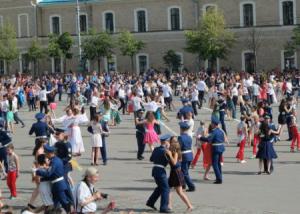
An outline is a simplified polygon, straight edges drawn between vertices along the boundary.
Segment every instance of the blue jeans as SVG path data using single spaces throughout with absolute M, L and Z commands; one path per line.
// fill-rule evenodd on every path
M 169 198 L 169 194 L 170 190 L 168 182 L 168 179 L 166 174 L 163 175 L 155 177 L 154 178 L 157 185 L 157 186 L 154 191 L 149 198 L 147 202 L 148 205 L 154 206 L 154 205 L 160 196 L 161 198 L 160 211 L 164 211 L 168 210 Z
M 189 175 L 189 169 L 191 162 L 192 161 L 182 161 L 181 165 L 181 169 L 183 173 L 185 181 L 187 185 L 190 190 L 194 190 L 195 188 L 195 186 L 193 182 L 192 181 L 192 180 Z
M 213 152 L 212 157 L 212 164 L 213 168 L 216 178 L 217 181 L 222 181 L 222 174 L 221 157 L 223 152 Z

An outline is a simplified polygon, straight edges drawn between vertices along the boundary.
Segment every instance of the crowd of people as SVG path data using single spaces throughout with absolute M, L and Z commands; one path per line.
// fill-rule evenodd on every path
M 1 77 L 0 91 L 0 160 L 2 171 L 2 179 L 7 181 L 11 200 L 18 197 L 16 182 L 20 174 L 20 163 L 22 158 L 14 150 L 13 139 L 17 128 L 30 127 L 29 135 L 35 135 L 35 143 L 32 149 L 34 164 L 32 171 L 32 179 L 36 186 L 24 212 L 31 213 L 59 213 L 62 209 L 67 213 L 96 213 L 98 200 L 110 198 L 110 202 L 102 213 L 106 213 L 115 208 L 115 202 L 109 195 L 98 192 L 94 187 L 99 178 L 98 166 L 101 159 L 104 166 L 109 161 L 106 142 L 111 133 L 110 129 L 122 122 L 122 115 L 130 115 L 135 126 L 137 146 L 137 160 L 144 160 L 144 154 L 147 144 L 151 153 L 150 161 L 154 163 L 152 173 L 157 187 L 145 204 L 156 211 L 155 202 L 161 197 L 160 213 L 172 213 L 171 187 L 173 188 L 186 205 L 188 211 L 194 210 L 186 192 L 197 191 L 188 170 L 196 167 L 201 154 L 203 155 L 204 180 L 211 180 L 209 174 L 211 166 L 215 174 L 215 184 L 223 184 L 222 169 L 226 144 L 235 143 L 227 135 L 227 120 L 239 120 L 236 133 L 238 150 L 236 156 L 237 161 L 242 164 L 246 163 L 245 149 L 252 146 L 250 159 L 255 158 L 259 160 L 258 174 L 270 174 L 274 171 L 273 160 L 277 158 L 275 143 L 281 139 L 284 127 L 286 124 L 290 142 L 290 153 L 300 149 L 300 137 L 297 126 L 297 106 L 300 93 L 300 83 L 297 69 L 282 73 L 275 69 L 267 74 L 251 74 L 244 72 L 235 73 L 228 69 L 223 69 L 219 72 L 208 72 L 202 71 L 195 73 L 182 72 L 182 73 L 159 72 L 150 68 L 145 74 L 139 75 L 94 72 L 90 75 L 71 73 L 64 75 L 45 75 L 35 79 L 28 75 L 17 74 L 9 77 Z M 87 143 L 82 139 L 81 130 L 84 126 L 90 134 L 90 143 L 91 151 L 90 158 L 91 166 L 85 171 L 83 180 L 77 184 L 73 181 L 71 171 L 80 168 L 79 157 L 85 154 Z M 29 111 L 35 112 L 36 123 L 24 124 L 19 109 L 25 110 L 27 105 Z M 180 130 L 178 134 L 167 126 L 170 111 L 176 112 Z M 199 116 L 200 109 L 211 112 L 211 119 L 209 123 Z M 65 115 L 58 116 L 57 106 L 63 101 L 68 104 L 64 109 Z M 278 102 L 278 119 L 272 112 Z M 42 205 L 36 206 L 37 197 L 41 197 Z M 166 165 L 170 165 L 170 173 L 167 177 Z M 199 128 L 194 122 L 200 120 Z M 178 108 L 178 103 L 182 103 L 182 107 Z M 5 206 L 1 201 L 0 206 Z

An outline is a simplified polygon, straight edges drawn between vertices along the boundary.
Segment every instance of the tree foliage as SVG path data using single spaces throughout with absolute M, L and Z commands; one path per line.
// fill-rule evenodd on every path
M 7 23 L 0 29 L 0 58 L 1 60 L 5 60 L 7 64 L 7 71 L 9 75 L 9 68 L 10 63 L 18 58 L 19 52 L 17 48 L 17 44 L 16 33 L 14 28 L 11 24 Z
M 300 26 L 297 27 L 293 29 L 293 33 L 291 38 L 285 45 L 285 49 L 290 55 L 294 55 L 295 51 L 297 51 L 299 49 L 300 45 Z
M 176 53 L 174 50 L 168 50 L 163 57 L 163 58 L 165 65 L 167 65 L 171 71 L 178 69 L 182 64 L 181 59 L 181 57 L 177 54 Z
M 224 59 L 230 50 L 234 43 L 235 39 L 234 34 L 225 28 L 225 20 L 223 14 L 218 10 L 209 10 L 203 17 L 197 29 L 195 30 L 185 32 L 186 42 L 186 51 L 191 52 L 189 53 L 197 54 L 198 58 L 202 60 L 211 60 L 215 63 L 217 58 Z
M 34 78 L 37 74 L 37 65 L 39 60 L 44 58 L 46 55 L 46 50 L 43 48 L 42 48 L 40 43 L 35 40 L 34 40 L 28 50 L 28 53 L 26 55 L 27 59 L 31 62 L 33 63 L 34 67 L 34 74 L 33 72 Z
M 134 57 L 139 51 L 143 49 L 146 45 L 143 41 L 136 39 L 129 31 L 125 31 L 121 33 L 118 40 L 118 44 L 122 55 L 125 56 L 129 56 L 131 60 L 131 67 L 133 73 L 134 67 Z
M 64 33 L 60 35 L 53 34 L 49 35 L 48 53 L 50 57 L 57 58 L 63 58 L 64 70 L 65 73 L 66 71 L 66 61 L 67 59 L 71 59 L 73 56 L 71 49 L 74 42 L 72 36 L 67 32 Z
M 104 57 L 110 58 L 113 53 L 113 48 L 115 47 L 115 43 L 111 35 L 105 32 L 96 33 L 95 31 L 91 31 L 89 35 L 83 42 L 82 46 L 83 54 L 83 58 L 86 60 L 97 60 L 98 66 L 98 71 L 100 72 L 101 59 Z

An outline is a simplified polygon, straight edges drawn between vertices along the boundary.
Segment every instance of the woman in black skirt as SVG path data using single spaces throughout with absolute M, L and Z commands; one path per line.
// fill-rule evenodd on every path
M 279 106 L 278 125 L 279 123 L 279 134 L 278 136 L 279 138 L 282 132 L 283 126 L 287 123 L 286 118 L 286 100 L 284 99 L 283 98 Z
M 176 192 L 187 206 L 187 211 L 192 211 L 193 208 L 191 203 L 189 199 L 185 193 L 184 194 L 183 190 L 185 186 L 184 176 L 181 170 L 181 163 L 182 157 L 180 145 L 175 137 L 171 137 L 173 138 L 170 141 L 170 147 L 168 151 L 167 149 L 167 154 L 169 158 L 171 167 L 170 175 L 169 180 L 169 184 L 170 188 L 174 187 L 176 191 Z M 169 205 L 171 206 L 171 194 L 170 197 L 170 201 Z
M 273 143 L 275 142 L 275 138 L 274 135 L 275 131 L 271 130 L 268 123 L 264 121 L 264 122 L 261 123 L 260 130 L 260 143 L 258 147 L 259 149 L 257 153 L 256 158 L 259 159 L 259 169 L 260 171 L 258 173 L 259 175 L 262 174 L 262 168 L 264 160 L 268 161 L 267 162 L 267 169 L 266 173 L 269 174 L 271 174 L 271 167 L 272 159 L 276 159 L 277 157 L 277 155 L 274 149 Z

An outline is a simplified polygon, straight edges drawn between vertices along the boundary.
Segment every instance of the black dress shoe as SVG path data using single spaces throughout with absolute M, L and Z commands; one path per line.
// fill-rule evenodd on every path
M 191 189 L 186 190 L 186 192 L 193 192 L 197 189 L 193 188 L 189 188 Z
M 216 184 L 222 184 L 222 181 L 221 180 L 217 180 L 213 183 Z
M 146 206 L 149 207 L 154 210 L 157 211 L 157 208 L 155 206 L 148 203 L 146 203 Z
M 145 157 L 141 156 L 136 159 L 140 160 L 144 160 L 144 158 Z
M 174 212 L 170 209 L 166 209 L 168 210 L 161 210 L 160 213 L 172 213 Z

